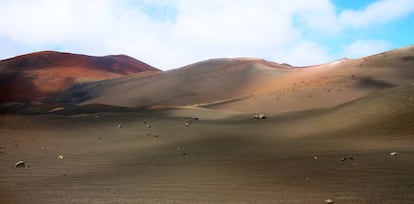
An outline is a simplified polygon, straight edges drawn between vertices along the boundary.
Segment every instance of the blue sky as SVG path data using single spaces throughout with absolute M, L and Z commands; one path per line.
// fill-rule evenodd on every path
M 17 1 L 0 1 L 0 60 L 18 55 L 43 50 L 52 50 L 101 56 L 112 54 L 126 54 L 164 70 L 175 68 L 206 59 L 222 57 L 253 57 L 295 65 L 310 65 L 322 63 L 342 58 L 357 58 L 396 48 L 414 44 L 414 0 L 408 0 L 225 0 L 112 0 L 21 0 Z

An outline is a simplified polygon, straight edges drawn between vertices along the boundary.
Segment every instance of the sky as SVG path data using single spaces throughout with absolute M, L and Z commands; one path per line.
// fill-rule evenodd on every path
M 50 50 L 100 56 L 115 54 L 125 54 L 161 69 L 168 70 L 211 58 L 234 57 L 252 57 L 299 66 L 319 64 L 343 58 L 358 58 L 405 46 L 414 44 L 414 0 L 238 0 L 57 0 L 22 0 L 14 1 L 0 0 L 0 60 L 37 51 Z

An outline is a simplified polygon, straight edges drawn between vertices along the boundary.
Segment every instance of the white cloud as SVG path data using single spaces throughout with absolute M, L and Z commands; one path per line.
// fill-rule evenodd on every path
M 367 56 L 375 54 L 386 51 L 390 48 L 390 43 L 386 41 L 378 40 L 359 40 L 343 47 L 343 53 L 344 57 L 351 58 L 358 58 Z
M 123 53 L 164 69 L 174 68 L 208 58 L 245 56 L 258 57 L 300 65 L 323 63 L 330 60 L 335 55 L 328 55 L 326 46 L 308 37 L 306 33 L 314 33 L 319 36 L 332 38 L 339 34 L 343 34 L 348 27 L 354 28 L 379 23 L 385 23 L 406 15 L 413 10 L 414 6 L 411 0 L 386 0 L 375 3 L 360 11 L 345 10 L 340 14 L 335 13 L 335 7 L 330 0 L 258 0 L 253 2 L 249 0 L 214 0 L 208 1 L 200 0 L 128 1 L 106 0 L 40 0 L 36 1 L 22 0 L 18 1 L 0 1 L 0 42 L 3 46 L 0 54 L 1 58 L 9 57 L 31 51 L 57 49 L 64 51 L 96 55 L 102 55 Z
M 376 24 L 386 23 L 405 16 L 413 12 L 414 10 L 414 0 L 380 0 L 371 4 L 362 10 L 357 11 L 353 10 L 344 10 L 339 16 L 339 22 L 346 26 L 356 28 Z
M 313 42 L 308 41 L 304 41 L 294 45 L 288 49 L 279 51 L 275 55 L 275 60 L 279 61 L 280 63 L 284 62 L 296 66 L 303 66 L 314 65 L 328 62 L 333 58 L 328 55 L 326 50 L 323 46 Z

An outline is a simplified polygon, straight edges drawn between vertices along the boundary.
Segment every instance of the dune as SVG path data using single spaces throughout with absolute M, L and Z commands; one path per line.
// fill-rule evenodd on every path
M 24 102 L 37 101 L 41 101 L 49 98 L 71 86 L 87 82 L 113 78 L 140 72 L 155 72 L 159 70 L 133 58 L 123 55 L 113 55 L 101 57 L 97 57 L 67 53 L 48 51 L 43 51 L 24 55 L 0 61 L 0 87 L 2 91 L 0 97 L 0 102 L 11 101 L 20 101 Z

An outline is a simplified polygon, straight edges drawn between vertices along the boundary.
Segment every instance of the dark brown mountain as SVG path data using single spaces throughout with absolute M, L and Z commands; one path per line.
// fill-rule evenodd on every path
M 69 87 L 86 82 L 96 81 L 114 78 L 141 72 L 154 72 L 161 71 L 153 67 L 140 61 L 125 55 L 112 55 L 100 57 L 58 52 L 50 51 L 44 51 L 23 55 L 0 61 L 0 90 L 2 90 L 0 94 L 0 102 L 11 101 L 41 101 L 53 96 Z

